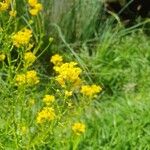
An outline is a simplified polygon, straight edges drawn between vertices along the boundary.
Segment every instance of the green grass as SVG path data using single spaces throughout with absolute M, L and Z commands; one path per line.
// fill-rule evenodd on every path
M 149 133 L 150 126 L 149 117 L 149 102 L 142 99 L 137 101 L 133 97 L 131 98 L 115 97 L 117 98 L 111 97 L 113 98 L 108 101 L 102 102 L 100 104 L 98 103 L 95 104 L 96 109 L 95 112 L 92 112 L 92 115 L 87 113 L 86 118 L 87 118 L 88 128 L 89 130 L 84 140 L 83 139 L 83 144 L 80 145 L 82 150 L 83 147 L 88 150 L 100 149 L 118 149 L 116 150 L 125 149 L 150 149 L 149 143 L 149 139 L 150 131 Z
M 19 150 L 23 149 L 32 150 L 52 150 L 50 149 L 76 150 L 150 150 L 150 110 L 150 93 L 150 37 L 144 33 L 142 28 L 138 28 L 141 24 L 145 24 L 145 22 L 140 23 L 130 28 L 125 28 L 119 23 L 114 23 L 117 17 L 114 13 L 112 18 L 105 19 L 98 0 L 93 1 L 87 0 L 76 0 L 71 7 L 63 9 L 70 9 L 64 14 L 58 15 L 55 19 L 51 15 L 54 5 L 52 1 L 46 2 L 42 1 L 44 5 L 44 12 L 37 17 L 33 18 L 28 14 L 26 9 L 22 10 L 18 9 L 18 13 L 22 14 L 13 22 L 7 22 L 7 13 L 0 16 L 2 20 L 1 27 L 5 29 L 0 35 L 1 42 L 0 45 L 0 53 L 6 54 L 6 58 L 4 62 L 0 62 L 0 149 L 5 150 Z M 82 70 L 82 80 L 87 84 L 96 84 L 101 86 L 103 90 L 97 97 L 93 99 L 81 95 L 77 89 L 71 99 L 73 107 L 69 108 L 66 104 L 70 99 L 64 99 L 64 88 L 60 87 L 54 80 L 55 74 L 49 61 L 51 54 L 59 53 L 64 57 L 65 61 L 74 61 L 78 62 L 79 66 Z M 25 68 L 23 64 L 24 62 L 23 55 L 26 50 L 25 48 L 19 49 L 13 47 L 10 36 L 13 30 L 17 31 L 24 26 L 32 29 L 34 46 L 31 51 L 35 52 L 37 56 L 41 56 L 30 66 Z M 53 106 L 58 116 L 56 120 L 40 125 L 36 122 L 37 113 L 44 107 L 42 100 L 45 94 L 54 94 L 56 97 L 56 102 Z M 37 70 L 40 81 L 39 85 L 28 87 L 17 87 L 15 81 L 15 77 L 18 73 L 33 69 Z M 86 125 L 86 129 L 83 135 L 77 136 L 73 133 L 71 127 L 74 122 L 82 122 Z M 49 43 L 48 38 L 52 36 L 54 39 L 53 43 Z M 33 24 L 29 24 L 29 19 L 33 19 Z M 34 98 L 34 104 L 31 103 Z M 70 84 L 67 88 L 71 88 Z M 39 25 L 42 21 L 42 26 Z
M 149 78 L 150 62 L 150 55 L 149 48 L 150 46 L 149 37 L 140 32 L 134 32 L 130 34 L 119 38 L 120 33 L 117 33 L 114 37 L 112 33 L 106 41 L 102 42 L 93 53 L 95 53 L 91 56 L 86 55 L 87 52 L 81 55 L 81 56 L 85 63 L 89 68 L 93 81 L 103 83 L 104 88 L 104 92 L 102 96 L 94 103 L 93 109 L 89 110 L 85 113 L 86 119 L 88 123 L 88 132 L 83 142 L 85 144 L 80 144 L 81 148 L 92 150 L 97 149 L 119 149 L 117 150 L 124 149 L 150 149 L 149 140 L 150 130 L 149 111 L 149 101 L 150 97 L 149 93 L 150 87 L 149 89 L 150 76 Z

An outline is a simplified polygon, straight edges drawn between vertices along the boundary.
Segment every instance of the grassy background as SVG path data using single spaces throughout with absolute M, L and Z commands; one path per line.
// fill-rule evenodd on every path
M 104 87 L 104 92 L 102 97 L 98 101 L 94 103 L 94 107 L 92 111 L 86 114 L 89 130 L 85 139 L 83 146 L 85 146 L 85 149 L 135 149 L 150 149 L 149 140 L 150 130 L 150 122 L 148 118 L 149 114 L 149 97 L 150 99 L 149 90 L 149 72 L 150 68 L 149 64 L 150 62 L 149 58 L 150 54 L 149 50 L 150 44 L 148 39 L 150 39 L 140 32 L 138 33 L 133 33 L 118 39 L 118 35 L 115 40 L 118 40 L 115 44 L 111 42 L 110 46 L 105 49 L 100 49 L 103 47 L 98 47 L 95 55 L 88 58 L 89 65 L 90 69 L 93 73 L 93 80 L 98 82 L 101 81 Z M 93 140 L 88 140 L 91 136 Z

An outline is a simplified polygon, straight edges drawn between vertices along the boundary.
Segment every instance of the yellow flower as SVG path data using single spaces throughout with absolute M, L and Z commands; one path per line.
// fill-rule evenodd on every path
M 91 85 L 83 85 L 81 88 L 81 93 L 84 95 L 89 96 L 91 96 L 89 97 L 94 96 L 98 93 L 102 91 L 102 88 L 100 86 L 94 85 L 89 86 Z
M 44 107 L 38 114 L 36 119 L 37 123 L 39 123 L 40 124 L 45 122 L 46 121 L 50 121 L 54 120 L 56 116 L 53 108 L 49 107 Z
M 24 55 L 24 60 L 26 65 L 30 65 L 31 64 L 36 60 L 36 56 L 31 52 L 26 52 Z
M 6 57 L 5 54 L 0 54 L 0 61 L 4 61 Z
M 58 75 L 57 74 L 56 79 L 62 87 L 63 86 L 65 85 L 63 84 L 72 84 L 73 86 L 78 85 L 77 82 L 79 83 L 79 81 L 81 81 L 79 77 L 80 73 L 81 75 L 82 70 L 78 67 L 76 67 L 77 63 L 75 62 L 71 62 L 69 63 L 64 63 L 60 66 L 55 66 L 54 69 Z
M 26 81 L 29 86 L 31 85 L 31 86 L 36 84 L 39 83 L 39 78 L 37 76 L 37 72 L 34 70 L 30 70 L 32 71 L 27 71 L 26 76 Z
M 58 76 L 54 79 L 63 87 L 65 87 L 65 83 L 64 79 L 60 76 Z
M 0 11 L 4 11 L 8 9 L 10 4 L 9 0 L 3 0 L 3 2 L 0 2 Z
M 73 132 L 77 135 L 80 135 L 85 132 L 85 124 L 77 122 L 78 123 L 74 123 L 72 127 Z
M 50 61 L 55 65 L 59 65 L 62 64 L 63 59 L 62 56 L 58 55 L 60 54 L 56 54 L 52 56 Z
M 67 91 L 66 89 L 65 94 L 65 96 L 68 97 L 72 96 L 72 91 Z
M 50 105 L 53 101 L 54 103 L 55 97 L 53 95 L 45 95 L 43 99 L 43 101 L 46 105 Z
M 36 16 L 38 14 L 38 10 L 34 8 L 32 9 L 29 10 L 29 11 L 32 16 Z
M 35 70 L 30 70 L 32 71 L 28 71 L 24 74 L 20 74 L 16 75 L 16 80 L 15 78 L 16 84 L 17 86 L 28 85 L 26 86 L 31 86 L 36 84 L 39 83 L 39 77 L 38 79 L 37 74 Z
M 9 15 L 12 17 L 16 17 L 17 11 L 13 10 L 11 10 L 10 12 L 9 10 Z
M 31 15 L 36 16 L 39 12 L 40 11 L 44 8 L 43 7 L 41 3 L 37 3 L 39 2 L 36 0 L 29 0 L 28 2 L 30 6 L 31 7 L 29 11 Z
M 32 7 L 33 7 L 39 2 L 36 0 L 28 0 L 29 5 Z
M 43 7 L 41 3 L 37 3 L 34 8 L 38 10 L 39 11 L 40 11 L 44 8 Z
M 26 83 L 26 78 L 25 74 L 20 74 L 16 75 L 16 85 L 19 86 L 27 84 Z
M 18 32 L 12 36 L 13 45 L 15 45 L 17 47 L 24 46 L 28 44 L 29 44 L 30 40 L 32 36 L 32 31 L 26 28 Z

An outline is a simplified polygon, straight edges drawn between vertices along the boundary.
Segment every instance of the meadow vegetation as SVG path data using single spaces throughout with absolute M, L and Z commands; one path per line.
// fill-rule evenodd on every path
M 150 38 L 144 28 L 150 21 L 147 19 L 131 27 L 125 28 L 116 15 L 112 13 L 112 16 L 106 17 L 103 10 L 102 5 L 99 0 L 71 0 L 68 5 L 59 11 L 59 1 L 29 0 L 22 0 L 21 4 L 19 0 L 5 0 L 0 2 L 0 104 L 0 149 L 5 150 L 19 150 L 23 149 L 32 150 L 81 150 L 124 150 L 129 149 L 150 150 L 150 110 L 150 93 Z

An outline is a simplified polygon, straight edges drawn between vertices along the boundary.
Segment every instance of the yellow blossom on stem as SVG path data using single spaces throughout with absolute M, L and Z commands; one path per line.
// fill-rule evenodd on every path
M 14 46 L 15 45 L 17 47 L 28 45 L 32 36 L 32 31 L 26 28 L 24 28 L 24 29 L 18 32 L 12 36 L 12 41 Z
M 24 55 L 25 66 L 26 65 L 30 65 L 36 60 L 36 56 L 31 52 L 26 52 Z
M 50 121 L 54 120 L 56 116 L 53 108 L 49 107 L 44 107 L 38 114 L 36 120 L 37 123 L 40 124 L 45 122 L 46 121 Z
M 39 2 L 36 0 L 28 0 L 28 4 L 32 7 L 33 7 Z
M 28 85 L 32 85 L 31 86 L 36 84 L 39 83 L 39 78 L 37 76 L 37 72 L 34 70 L 30 70 L 32 71 L 27 71 L 26 76 L 26 81 Z
M 29 11 L 32 16 L 36 16 L 43 8 L 42 4 L 40 2 L 39 4 L 37 0 L 28 0 L 28 3 L 30 6 L 31 7 Z
M 0 11 L 4 11 L 8 9 L 10 5 L 10 1 L 8 0 L 3 0 L 3 2 L 0 2 Z
M 10 10 L 12 11 L 9 11 L 9 15 L 12 17 L 16 17 L 17 13 L 18 12 L 14 10 Z
M 23 86 L 24 85 L 31 86 L 35 85 L 39 83 L 39 78 L 37 76 L 37 72 L 34 70 L 30 70 L 32 71 L 28 71 L 24 74 L 17 74 L 15 79 L 17 87 L 18 86 Z
M 32 16 L 36 16 L 38 14 L 38 10 L 34 8 L 32 9 L 29 10 L 29 11 Z
M 26 78 L 25 74 L 20 74 L 16 75 L 16 85 L 19 86 L 27 84 L 26 83 Z
M 54 102 L 55 98 L 53 95 L 45 95 L 43 99 L 43 102 L 47 105 L 49 105 Z
M 64 77 L 58 76 L 54 79 L 63 87 L 65 87 L 65 82 L 63 78 Z
M 65 93 L 65 97 L 69 97 L 72 96 L 72 91 L 67 91 L 66 89 Z
M 94 96 L 103 90 L 102 89 L 100 86 L 94 85 L 89 86 L 91 85 L 84 85 L 81 87 L 81 91 L 80 91 L 83 95 L 87 96 L 91 96 L 89 97 Z
M 60 54 L 56 54 L 52 56 L 50 62 L 51 62 L 55 65 L 59 65 L 62 64 L 63 59 L 62 56 L 58 55 Z
M 75 66 L 78 64 L 75 62 L 72 62 L 68 63 L 64 63 L 60 66 L 54 66 L 54 69 L 58 75 L 57 74 L 56 79 L 62 87 L 63 86 L 65 86 L 63 85 L 69 83 L 75 86 L 77 82 L 81 81 L 79 75 L 80 75 L 82 71 L 79 67 Z
M 77 135 L 80 135 L 84 133 L 85 131 L 85 124 L 78 122 L 76 123 L 74 123 L 72 127 L 73 132 Z
M 43 7 L 41 3 L 37 3 L 34 8 L 38 10 L 39 11 L 40 11 L 44 8 Z

